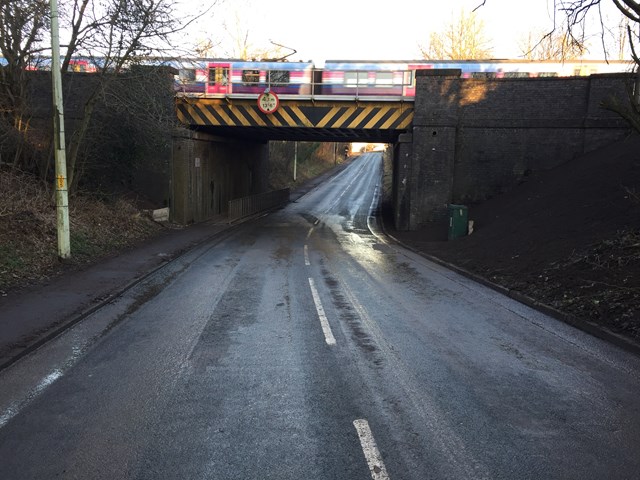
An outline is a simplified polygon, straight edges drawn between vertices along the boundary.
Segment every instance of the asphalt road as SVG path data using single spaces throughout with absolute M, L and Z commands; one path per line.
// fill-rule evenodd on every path
M 337 176 L 280 211 L 237 227 L 178 258 L 67 332 L 0 373 L 0 478 L 5 479 L 479 479 L 631 479 L 640 477 L 640 360 L 388 242 L 378 230 L 373 216 L 381 170 L 379 153 L 363 155 Z

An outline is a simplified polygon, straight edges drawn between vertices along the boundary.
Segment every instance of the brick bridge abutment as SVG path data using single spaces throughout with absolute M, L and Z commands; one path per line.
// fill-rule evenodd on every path
M 602 106 L 613 99 L 628 104 L 628 87 L 633 79 L 631 74 L 613 74 L 563 78 L 460 78 L 460 70 L 424 70 L 417 72 L 417 86 L 412 130 L 401 136 L 394 148 L 394 178 L 393 193 L 395 226 L 401 230 L 416 230 L 435 222 L 446 222 L 448 203 L 473 204 L 491 198 L 514 187 L 532 172 L 550 169 L 622 138 L 630 133 L 629 125 L 617 114 Z

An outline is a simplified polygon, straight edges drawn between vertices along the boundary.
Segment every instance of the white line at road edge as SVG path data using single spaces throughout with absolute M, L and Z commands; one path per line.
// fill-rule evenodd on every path
M 372 478 L 375 480 L 388 480 L 389 477 L 367 420 L 363 419 L 358 419 L 353 422 L 359 437 L 362 449 L 370 470 Z
M 321 325 L 325 338 L 326 343 L 329 345 L 335 345 L 336 341 L 331 330 L 329 323 L 320 300 L 320 298 L 313 279 L 309 278 L 309 282 L 312 293 L 315 305 Z
M 307 266 L 311 266 L 308 252 L 308 246 L 306 245 L 304 245 L 304 253 L 305 265 Z
M 9 406 L 7 410 L 3 412 L 0 412 L 0 428 L 3 427 L 25 407 L 34 399 L 42 393 L 46 388 L 52 384 L 62 376 L 63 372 L 58 369 L 55 369 L 48 375 L 42 379 L 34 389 L 30 391 L 26 398 L 16 404 Z

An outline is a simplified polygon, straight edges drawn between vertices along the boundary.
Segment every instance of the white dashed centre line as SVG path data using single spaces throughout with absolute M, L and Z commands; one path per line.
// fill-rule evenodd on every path
M 375 480 L 388 480 L 389 476 L 386 469 L 367 420 L 363 419 L 358 419 L 353 422 L 359 437 L 362 449 L 370 470 L 372 478 Z
M 306 245 L 304 245 L 304 253 L 305 265 L 307 266 L 311 266 L 308 252 L 308 246 Z
M 331 330 L 328 320 L 325 313 L 317 290 L 313 278 L 308 278 L 318 316 L 320 320 L 321 325 L 325 338 L 326 343 L 329 345 L 335 345 L 336 341 Z

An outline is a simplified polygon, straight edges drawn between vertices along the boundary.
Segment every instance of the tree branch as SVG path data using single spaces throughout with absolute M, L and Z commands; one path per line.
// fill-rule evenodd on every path
M 483 0 L 482 3 L 475 7 L 472 11 L 473 12 L 474 12 L 485 5 L 487 0 Z

